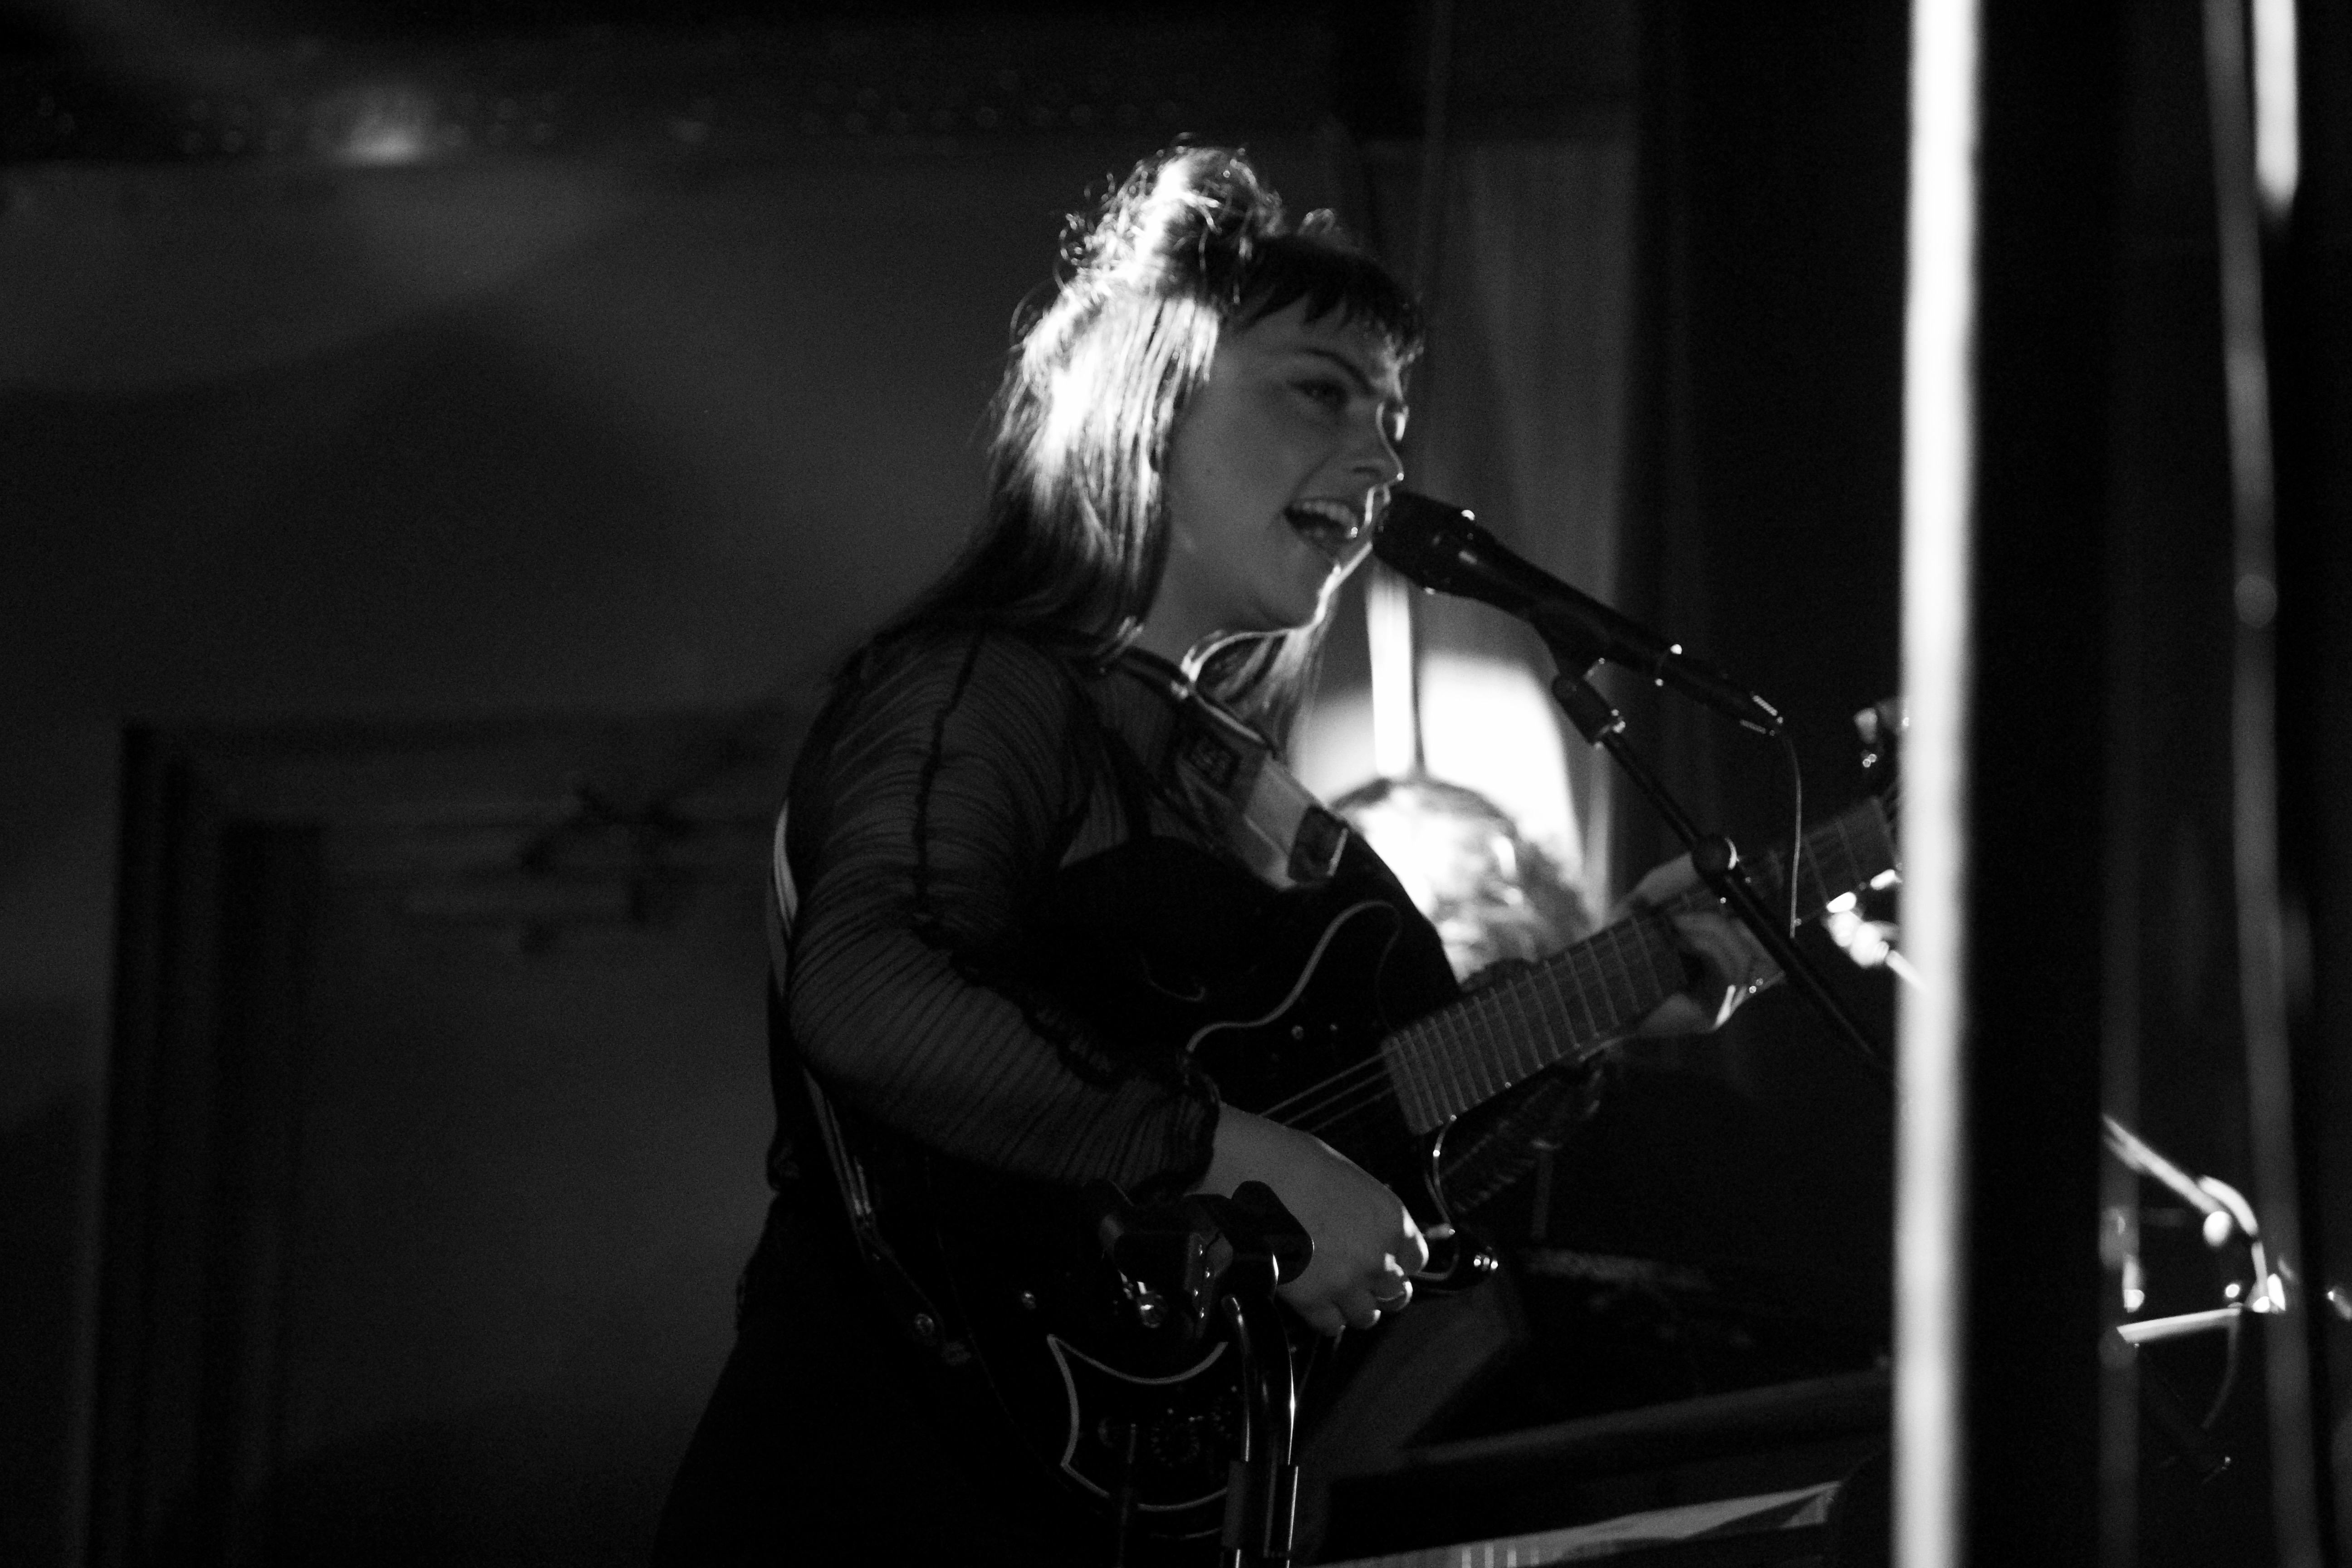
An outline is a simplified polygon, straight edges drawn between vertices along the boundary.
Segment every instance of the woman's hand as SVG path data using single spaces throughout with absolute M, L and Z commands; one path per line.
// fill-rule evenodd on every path
M 1780 972 L 1753 935 L 1736 917 L 1711 902 L 1670 917 L 1685 951 L 1698 960 L 1706 973 L 1690 989 L 1668 998 L 1641 1022 L 1637 1033 L 1652 1037 L 1701 1033 L 1719 1027 L 1750 994 L 1780 978 Z M 1687 855 L 1654 868 L 1619 907 L 1618 919 L 1668 905 L 1703 882 Z
M 1199 1190 L 1229 1196 L 1244 1181 L 1265 1182 L 1306 1229 L 1315 1247 L 1307 1269 L 1277 1292 L 1312 1328 L 1336 1336 L 1343 1327 L 1370 1328 L 1388 1311 L 1399 1310 L 1411 1300 L 1411 1279 L 1427 1264 L 1429 1248 L 1403 1202 L 1368 1173 L 1312 1135 L 1228 1106 L 1221 1109 L 1211 1166 Z

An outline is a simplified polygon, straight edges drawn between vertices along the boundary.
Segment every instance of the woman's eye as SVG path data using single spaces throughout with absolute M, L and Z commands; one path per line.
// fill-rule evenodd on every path
M 1344 408 L 1348 399 L 1348 389 L 1336 381 L 1312 380 L 1299 383 L 1300 391 L 1311 400 L 1328 409 Z

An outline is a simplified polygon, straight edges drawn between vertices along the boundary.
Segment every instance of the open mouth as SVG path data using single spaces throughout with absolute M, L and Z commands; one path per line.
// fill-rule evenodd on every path
M 1352 547 L 1366 534 L 1362 516 L 1357 509 L 1343 502 L 1319 500 L 1298 502 L 1285 510 L 1286 521 L 1335 563 L 1345 561 Z

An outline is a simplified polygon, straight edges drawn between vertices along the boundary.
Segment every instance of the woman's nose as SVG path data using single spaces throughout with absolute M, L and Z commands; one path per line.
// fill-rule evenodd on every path
M 1352 460 L 1355 470 L 1362 474 L 1370 485 L 1393 486 L 1402 481 L 1404 470 L 1397 447 L 1383 421 L 1375 421 L 1365 429 Z

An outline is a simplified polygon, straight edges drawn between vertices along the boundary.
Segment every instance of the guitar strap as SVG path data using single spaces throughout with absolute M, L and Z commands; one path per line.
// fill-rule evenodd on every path
M 1122 668 L 1163 692 L 1174 707 L 1174 721 L 1159 757 L 1146 760 L 1146 773 L 1172 805 L 1219 840 L 1259 879 L 1278 889 L 1327 881 L 1337 872 L 1350 830 L 1290 773 L 1264 735 L 1209 697 L 1175 668 L 1148 654 L 1131 650 L 1122 657 Z
M 803 1068 L 798 1075 L 853 1240 L 895 1327 L 918 1346 L 957 1370 L 971 1365 L 973 1358 L 948 1314 L 940 1309 L 882 1233 L 864 1161 L 857 1154 L 838 1110 L 815 1077 Z M 799 900 L 787 855 L 788 814 L 780 811 L 771 847 L 772 886 L 767 909 L 767 930 L 772 959 L 768 1004 L 771 1036 L 788 1037 L 785 990 L 790 972 L 790 938 Z

